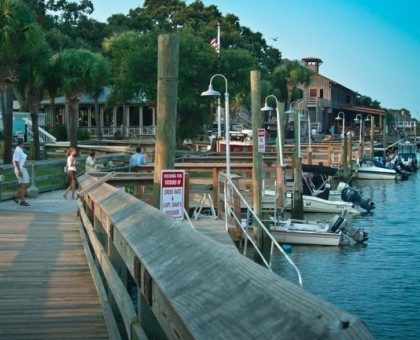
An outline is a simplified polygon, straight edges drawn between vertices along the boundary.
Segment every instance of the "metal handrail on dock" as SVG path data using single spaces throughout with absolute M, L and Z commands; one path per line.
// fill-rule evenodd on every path
M 251 242 L 252 245 L 262 260 L 265 266 L 271 271 L 272 269 L 272 261 L 274 250 L 276 247 L 294 269 L 298 277 L 299 285 L 303 288 L 303 282 L 301 274 L 298 268 L 265 226 L 253 210 L 229 176 L 222 175 L 225 179 L 224 191 L 225 201 L 225 226 L 228 230 L 228 215 L 231 214 L 237 223 L 236 223 L 241 229 L 246 238 L 244 250 L 244 255 L 246 254 L 247 246 L 247 241 Z M 248 228 L 242 225 L 241 216 L 238 217 L 235 213 L 235 209 L 229 205 L 229 198 L 233 196 L 228 191 L 229 188 L 234 191 L 253 218 L 254 223 L 257 223 L 259 227 L 271 241 L 270 254 L 270 258 L 268 261 L 264 256 L 255 242 L 251 234 L 248 233 Z M 247 226 L 248 224 L 248 218 L 247 220 Z

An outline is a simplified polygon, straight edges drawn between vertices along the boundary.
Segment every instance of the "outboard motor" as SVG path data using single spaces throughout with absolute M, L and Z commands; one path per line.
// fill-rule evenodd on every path
M 362 243 L 368 240 L 369 239 L 368 234 L 367 232 L 362 229 L 357 229 L 353 227 L 348 225 L 344 225 L 341 230 L 342 230 L 342 232 L 349 236 L 351 238 L 358 243 Z
M 369 198 L 365 198 L 361 196 L 359 192 L 355 189 L 348 186 L 348 187 L 343 188 L 342 192 L 341 193 L 341 199 L 346 202 L 350 202 L 358 205 L 362 208 L 368 211 L 369 211 L 375 208 L 375 205 L 373 201 Z

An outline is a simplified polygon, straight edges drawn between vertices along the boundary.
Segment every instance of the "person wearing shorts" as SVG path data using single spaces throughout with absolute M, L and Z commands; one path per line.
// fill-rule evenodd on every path
M 24 141 L 22 138 L 18 138 L 18 144 L 15 149 L 13 155 L 13 159 L 14 171 L 16 176 L 19 183 L 19 186 L 16 194 L 11 197 L 11 199 L 22 206 L 29 206 L 30 204 L 25 201 L 26 187 L 29 182 L 29 175 L 27 170 L 24 166 L 26 161 L 27 156 L 23 150 L 24 146 Z

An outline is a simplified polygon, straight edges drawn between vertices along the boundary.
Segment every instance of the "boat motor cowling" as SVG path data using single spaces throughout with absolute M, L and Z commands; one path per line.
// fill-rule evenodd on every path
M 344 187 L 341 193 L 341 199 L 346 202 L 350 202 L 358 205 L 362 208 L 368 211 L 369 211 L 375 208 L 375 204 L 374 203 L 371 199 L 363 197 L 360 194 L 356 189 L 349 187 Z

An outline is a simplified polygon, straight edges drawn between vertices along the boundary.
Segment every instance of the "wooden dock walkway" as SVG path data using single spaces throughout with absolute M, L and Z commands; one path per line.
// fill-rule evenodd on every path
M 0 339 L 68 339 L 72 338 L 85 339 L 108 339 L 108 333 L 97 292 L 88 265 L 79 229 L 77 216 L 73 214 L 62 214 L 33 212 L 0 211 Z

